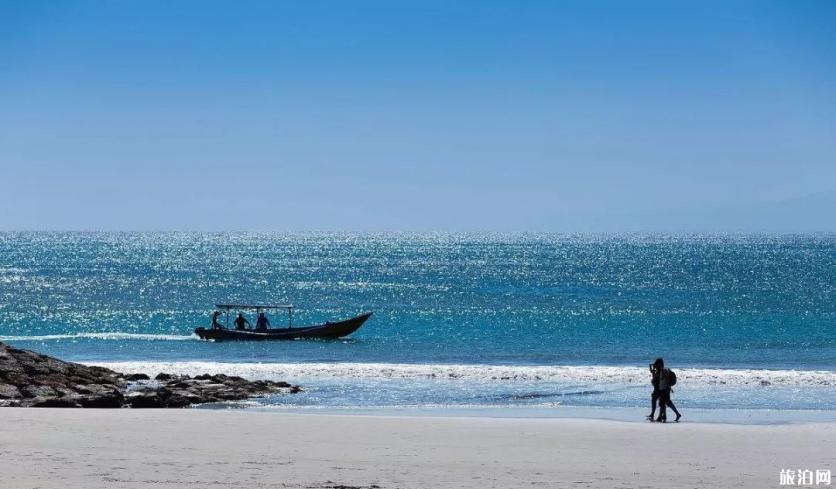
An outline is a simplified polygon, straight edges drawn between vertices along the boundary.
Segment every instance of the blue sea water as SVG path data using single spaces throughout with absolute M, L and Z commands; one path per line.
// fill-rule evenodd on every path
M 750 236 L 418 234 L 0 233 L 0 341 L 85 363 L 104 364 L 125 371 L 223 372 L 302 383 L 306 393 L 258 400 L 246 405 L 286 408 L 454 407 L 559 409 L 564 406 L 645 407 L 649 391 L 648 362 L 661 355 L 679 376 L 674 399 L 682 406 L 704 409 L 836 410 L 836 235 Z M 342 319 L 370 309 L 376 314 L 355 334 L 343 340 L 252 343 L 215 343 L 200 341 L 191 334 L 195 326 L 207 324 L 215 302 L 295 303 L 294 325 Z M 286 319 L 276 314 L 274 325 Z

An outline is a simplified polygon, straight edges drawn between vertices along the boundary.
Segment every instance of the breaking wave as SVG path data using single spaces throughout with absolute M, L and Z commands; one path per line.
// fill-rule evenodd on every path
M 126 340 L 177 341 L 200 340 L 196 335 L 177 335 L 155 334 L 140 334 L 116 332 L 93 332 L 89 333 L 61 334 L 28 336 L 0 336 L 0 341 L 23 341 L 34 342 L 64 340 L 90 339 L 107 340 Z
M 632 384 L 644 386 L 649 382 L 647 369 L 635 367 L 603 366 L 526 366 L 368 363 L 232 363 L 191 361 L 179 362 L 130 362 L 95 363 L 122 372 L 142 372 L 152 375 L 162 372 L 180 374 L 221 373 L 253 379 L 280 380 L 317 379 L 357 379 L 378 380 L 403 379 L 484 382 L 550 382 L 585 385 L 606 384 L 628 385 Z M 777 386 L 792 387 L 836 385 L 836 371 L 796 370 L 732 369 L 677 368 L 676 372 L 680 385 Z

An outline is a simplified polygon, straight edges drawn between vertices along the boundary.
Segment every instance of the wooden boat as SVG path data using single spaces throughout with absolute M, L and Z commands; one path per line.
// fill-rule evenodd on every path
M 194 331 L 201 339 L 219 341 L 253 341 L 276 340 L 287 340 L 307 338 L 327 338 L 334 339 L 343 337 L 351 334 L 361 327 L 366 320 L 371 316 L 373 312 L 367 312 L 352 318 L 336 322 L 327 322 L 323 324 L 294 327 L 292 323 L 293 305 L 270 306 L 266 305 L 251 305 L 217 304 L 217 309 L 226 311 L 226 325 L 222 326 L 216 323 L 214 327 L 198 327 Z M 257 314 L 267 310 L 274 310 L 276 309 L 286 309 L 288 313 L 288 327 L 284 328 L 252 329 L 232 329 L 228 327 L 229 314 L 230 310 L 255 310 Z

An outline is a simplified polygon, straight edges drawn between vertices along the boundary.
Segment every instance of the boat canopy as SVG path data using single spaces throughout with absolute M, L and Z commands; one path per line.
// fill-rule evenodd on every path
M 294 306 L 290 304 L 284 305 L 268 305 L 246 304 L 216 304 L 217 309 L 223 309 L 227 310 L 234 309 L 251 309 L 256 310 L 279 309 L 285 309 L 290 310 L 294 308 Z

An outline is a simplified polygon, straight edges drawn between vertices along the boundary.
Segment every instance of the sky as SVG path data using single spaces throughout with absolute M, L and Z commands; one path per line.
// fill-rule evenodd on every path
M 0 230 L 468 231 L 597 232 L 836 231 L 836 1 L 550 1 L 290 2 L 142 1 L 0 1 Z

